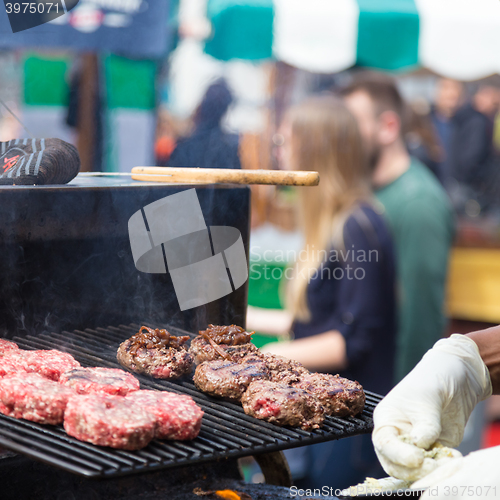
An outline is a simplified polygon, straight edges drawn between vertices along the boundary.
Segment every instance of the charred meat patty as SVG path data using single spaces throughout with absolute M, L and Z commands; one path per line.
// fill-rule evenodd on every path
M 263 380 L 256 380 L 249 385 L 241 400 L 245 413 L 252 416 L 281 426 L 288 425 L 294 427 L 300 427 L 305 430 L 320 428 L 324 420 L 324 410 L 317 398 L 304 390 L 275 382 Z
M 293 383 L 293 386 L 304 390 L 316 397 L 324 408 L 327 414 L 340 417 L 347 416 L 353 416 L 363 411 L 365 403 L 365 395 L 362 387 L 358 382 L 349 380 L 338 375 L 334 375 L 319 373 L 311 373 L 301 376 L 300 381 Z
M 194 382 L 197 388 L 202 391 L 214 396 L 235 400 L 239 400 L 251 382 L 255 380 L 269 378 L 269 371 L 264 363 L 260 358 L 247 356 L 240 363 L 224 360 L 217 360 L 205 362 L 197 366 L 194 376 Z
M 159 439 L 184 440 L 191 440 L 198 436 L 201 427 L 203 411 L 194 401 L 192 398 L 186 395 L 181 395 L 166 391 L 140 390 L 131 393 L 125 397 L 138 406 L 153 414 L 156 418 L 156 422 L 155 437 Z
M 89 442 L 97 445 L 129 450 L 135 450 L 145 447 L 153 439 L 156 426 L 156 417 L 151 413 L 145 410 L 133 401 L 125 397 L 100 394 L 92 394 L 88 395 L 77 395 L 69 399 L 64 416 L 64 427 L 67 433 L 79 440 Z
M 280 356 L 267 353 L 262 356 L 262 358 L 270 372 L 270 381 L 281 383 L 286 385 L 290 385 L 295 382 L 297 382 L 305 375 L 310 372 L 300 363 L 296 361 Z
M 16 418 L 21 418 L 39 423 L 56 425 L 62 422 L 68 400 L 76 393 L 71 389 L 38 374 L 32 373 L 23 373 L 18 375 L 11 376 L 0 379 L 0 413 Z
M 67 371 L 59 378 L 59 383 L 73 389 L 79 394 L 88 394 L 97 393 L 124 396 L 130 392 L 139 390 L 140 386 L 139 381 L 132 375 L 124 370 L 108 368 L 96 367 L 94 368 L 79 368 Z
M 193 357 L 183 345 L 190 337 L 174 337 L 167 330 L 153 329 L 143 326 L 136 335 L 120 344 L 117 353 L 117 358 L 121 365 L 135 372 L 146 374 L 162 379 L 175 379 L 191 371 L 193 363 Z
M 235 325 L 225 326 L 212 325 L 210 324 L 207 329 L 199 332 L 200 335 L 191 341 L 190 351 L 193 356 L 196 364 L 217 359 L 223 359 L 237 361 L 245 356 L 258 353 L 258 349 L 251 343 L 251 337 L 253 333 L 246 332 L 243 328 Z

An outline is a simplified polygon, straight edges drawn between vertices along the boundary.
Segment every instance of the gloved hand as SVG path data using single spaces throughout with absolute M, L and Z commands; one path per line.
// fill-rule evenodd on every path
M 466 423 L 473 409 L 478 402 L 490 396 L 492 392 L 491 382 L 488 370 L 481 358 L 476 343 L 466 336 L 454 334 L 448 339 L 439 340 L 424 356 L 418 364 L 377 406 L 374 413 L 374 430 L 372 438 L 376 453 L 385 471 L 393 477 L 410 481 L 420 479 L 451 458 L 434 459 L 425 457 L 423 452 L 437 442 L 452 448 L 458 446 L 462 439 Z M 399 435 L 408 435 L 411 444 L 401 441 Z M 455 455 L 462 456 L 456 450 Z
M 429 475 L 413 484 L 411 488 L 430 488 L 421 496 L 421 500 L 432 499 L 437 500 L 441 499 L 445 500 L 480 498 L 498 498 L 500 494 L 500 476 L 499 472 L 500 456 L 500 446 L 495 447 L 471 453 L 464 457 L 454 459 L 435 470 Z

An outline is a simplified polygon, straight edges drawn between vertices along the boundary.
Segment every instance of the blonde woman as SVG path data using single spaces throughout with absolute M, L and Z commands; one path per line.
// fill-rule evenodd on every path
M 379 207 L 373 199 L 370 187 L 370 171 L 364 157 L 360 134 L 355 119 L 340 100 L 330 97 L 315 97 L 288 111 L 282 130 L 284 138 L 282 159 L 287 169 L 318 170 L 321 180 L 318 187 L 299 189 L 301 225 L 304 237 L 304 246 L 287 287 L 287 312 L 292 319 L 291 330 L 293 341 L 268 344 L 264 350 L 300 361 L 310 370 L 337 373 L 359 381 L 366 389 L 385 394 L 393 386 L 396 324 L 395 319 L 395 269 L 392 241 Z M 318 487 L 329 485 L 335 488 L 348 486 L 380 471 L 368 436 L 356 443 L 356 437 L 345 440 L 348 448 L 336 453 L 332 447 L 345 447 L 342 441 L 324 444 L 321 452 L 311 454 L 308 481 L 303 485 Z M 351 457 L 353 445 L 359 446 L 359 456 Z

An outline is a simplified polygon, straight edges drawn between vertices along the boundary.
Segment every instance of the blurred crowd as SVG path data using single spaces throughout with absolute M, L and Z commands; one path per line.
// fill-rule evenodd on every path
M 467 84 L 454 80 L 444 78 L 437 80 L 434 103 L 430 105 L 424 101 L 416 101 L 409 106 L 408 130 L 406 136 L 406 140 L 409 151 L 431 169 L 449 194 L 456 211 L 460 214 L 475 216 L 482 212 L 498 209 L 497 194 L 500 188 L 499 179 L 500 160 L 499 153 L 499 120 L 500 90 L 494 78 L 477 84 Z

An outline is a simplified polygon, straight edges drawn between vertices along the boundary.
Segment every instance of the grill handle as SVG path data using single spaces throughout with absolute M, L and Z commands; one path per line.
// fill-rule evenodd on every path
M 137 166 L 132 169 L 132 179 L 151 182 L 180 183 L 213 184 L 211 183 L 252 184 L 280 185 L 299 186 L 315 186 L 319 184 L 319 176 L 318 172 L 310 171 L 295 171 L 261 170 L 219 169 L 188 167 L 184 168 L 170 167 L 149 167 Z

